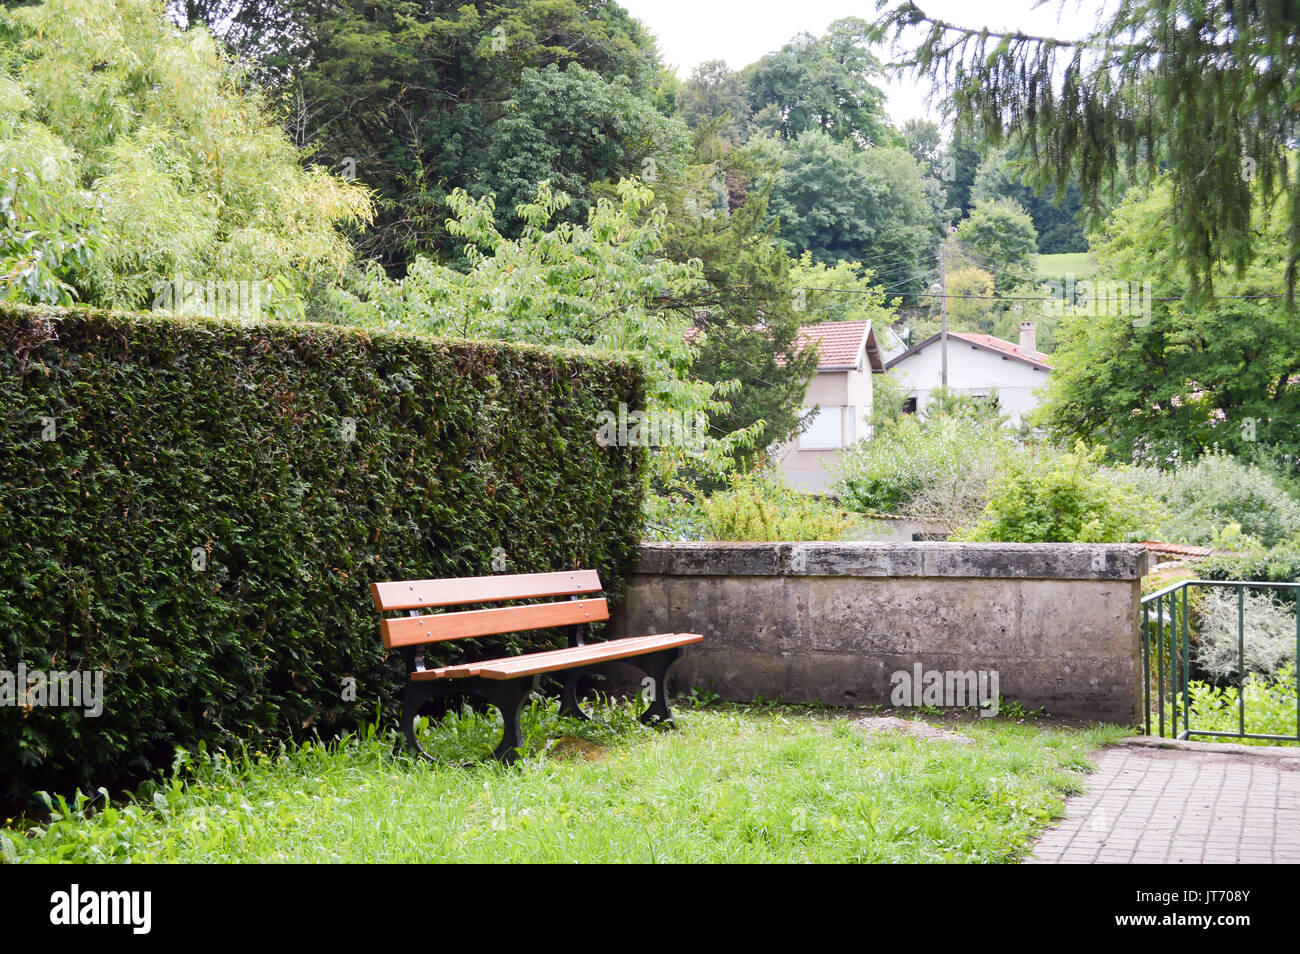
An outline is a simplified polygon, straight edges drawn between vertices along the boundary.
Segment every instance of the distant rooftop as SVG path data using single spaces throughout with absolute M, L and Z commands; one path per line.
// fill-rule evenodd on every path
M 948 337 L 981 348 L 1027 363 L 1042 370 L 1052 370 L 1048 355 L 1039 351 L 1028 352 L 1021 349 L 1019 345 L 987 334 L 949 331 Z M 889 361 L 888 366 L 892 367 L 909 356 L 920 351 L 939 339 L 941 335 L 935 334 L 908 350 L 896 356 Z
M 815 345 L 819 353 L 819 371 L 855 369 L 858 365 L 859 355 L 865 346 L 871 371 L 875 373 L 884 373 L 884 363 L 876 342 L 871 321 L 852 321 L 828 322 L 801 326 L 794 342 L 795 351 L 801 351 L 810 345 Z

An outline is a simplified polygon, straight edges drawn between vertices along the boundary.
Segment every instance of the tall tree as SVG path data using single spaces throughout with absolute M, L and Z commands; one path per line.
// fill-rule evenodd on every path
M 945 193 L 948 218 L 955 221 L 965 217 L 970 213 L 973 203 L 972 191 L 981 159 L 981 145 L 959 122 L 955 127 L 951 138 L 944 149 L 940 177 Z
M 807 130 L 819 130 L 841 141 L 850 140 L 862 146 L 897 144 L 899 139 L 889 126 L 883 110 L 884 94 L 874 83 L 881 75 L 881 63 L 870 50 L 873 34 L 868 23 L 855 17 L 834 21 L 822 37 L 803 34 L 777 52 L 768 55 L 741 71 L 754 114 L 762 113 L 770 131 L 789 141 Z
M 933 178 L 940 179 L 943 175 L 944 151 L 941 130 L 937 123 L 927 120 L 912 118 L 905 121 L 901 131 L 904 144 L 911 155 L 925 166 Z
M 738 74 L 729 68 L 724 61 L 716 60 L 697 64 L 678 97 L 680 115 L 692 129 L 714 122 L 722 122 L 716 134 L 739 145 L 748 137 L 748 126 L 751 110 L 746 90 Z
M 1288 197 L 1283 213 L 1288 219 L 1285 283 L 1293 292 L 1300 258 L 1300 181 L 1290 172 L 1287 148 L 1297 133 L 1300 105 L 1294 93 L 1300 68 L 1300 9 L 1295 0 L 1117 0 L 1098 29 L 1079 39 L 967 28 L 928 15 L 909 0 L 884 13 L 876 24 L 885 34 L 920 28 L 925 36 L 904 63 L 943 82 L 953 111 L 972 120 L 992 142 L 1007 140 L 1061 191 L 1076 177 L 1084 192 L 1095 199 L 1121 166 L 1143 166 L 1150 175 L 1166 165 L 1175 203 L 1166 238 L 1189 265 L 1188 296 L 1200 298 L 1212 289 L 1216 261 L 1228 261 L 1244 272 L 1253 250 L 1252 209 L 1284 192 Z
M 1015 284 L 1032 279 L 1034 272 L 1034 256 L 1037 251 L 1037 238 L 1032 219 L 1018 203 L 1007 199 L 982 199 L 976 203 L 969 216 L 957 227 L 956 234 L 965 252 L 974 258 L 980 267 L 992 273 L 998 290 L 1005 291 Z
M 262 101 L 205 32 L 179 33 L 164 21 L 161 4 L 131 0 L 51 0 L 0 14 L 0 170 L 0 298 L 43 301 L 79 301 L 119 308 L 174 307 L 191 284 L 220 283 L 223 298 L 237 282 L 239 301 L 222 304 L 236 312 L 273 282 L 287 318 L 300 310 L 310 282 L 333 280 L 353 259 L 348 229 L 370 217 L 370 202 L 363 189 L 304 162 Z M 159 288 L 179 277 L 187 288 Z
M 620 7 L 605 0 L 270 0 L 247 0 L 255 7 L 269 8 L 286 23 L 252 53 L 259 75 L 274 88 L 292 137 L 325 164 L 376 190 L 378 210 L 374 227 L 361 237 L 359 250 L 399 275 L 419 252 L 455 259 L 462 249 L 446 230 L 447 198 L 458 186 L 481 194 L 495 127 L 518 103 L 525 71 L 575 64 L 647 101 L 634 111 L 654 111 L 649 100 L 661 93 L 661 68 L 650 36 Z M 511 206 L 499 208 L 501 226 L 518 229 Z M 194 15 L 218 16 L 223 6 L 215 2 L 195 8 Z M 632 170 L 607 166 L 602 171 L 614 176 Z M 590 193 L 573 196 L 586 208 Z M 599 148 L 619 148 L 607 139 Z M 208 20 L 221 33 L 223 22 Z
M 1169 222 L 1179 215 L 1173 182 L 1160 181 L 1153 189 L 1135 189 L 1108 220 L 1093 246 L 1103 274 L 1118 285 L 1075 289 L 1077 300 L 1054 303 L 1064 314 L 1064 338 L 1055 353 L 1056 365 L 1040 414 L 1057 436 L 1103 444 L 1112 457 L 1166 466 L 1196 457 L 1216 445 L 1235 455 L 1266 456 L 1294 474 L 1300 469 L 1300 332 L 1293 314 L 1280 299 L 1269 297 L 1283 279 L 1287 224 L 1279 197 L 1268 207 L 1258 200 L 1252 226 L 1257 230 L 1255 254 L 1243 273 L 1219 266 L 1214 277 L 1218 298 L 1192 306 L 1180 299 L 1188 281 L 1183 260 L 1165 238 Z
M 818 360 L 811 349 L 801 353 L 794 347 L 799 325 L 808 318 L 793 290 L 789 257 L 775 239 L 767 214 L 771 183 L 754 185 L 760 162 L 754 149 L 735 149 L 729 138 L 716 132 L 721 119 L 696 131 L 693 162 L 678 182 L 663 181 L 660 192 L 671 204 L 666 252 L 676 262 L 698 261 L 703 282 L 657 299 L 657 307 L 689 317 L 698 350 L 691 374 L 717 385 L 727 404 L 709 413 L 711 432 L 720 435 L 754 428 L 755 441 L 733 443 L 730 459 L 744 471 L 752 467 L 766 446 L 781 443 L 798 430 L 803 397 Z
M 1059 199 L 1056 187 L 1049 182 L 1038 190 L 1024 183 L 1017 160 L 1003 151 L 994 149 L 987 154 L 977 171 L 972 191 L 973 200 L 1005 198 L 1014 201 L 1030 215 L 1038 236 L 1038 253 L 1045 254 L 1087 251 L 1088 245 L 1079 216 L 1081 209 L 1081 195 L 1077 182 L 1071 181 Z
M 827 134 L 810 129 L 788 144 L 770 138 L 755 143 L 775 169 L 770 212 L 779 223 L 778 237 L 793 256 L 810 250 L 815 260 L 829 264 L 847 261 L 860 263 L 882 277 L 887 275 L 894 294 L 914 295 L 928 283 L 938 239 L 938 207 L 941 197 L 926 187 L 927 178 L 921 165 L 905 149 L 888 146 L 862 150 L 851 143 L 836 141 Z
M 636 175 L 653 183 L 683 162 L 689 142 L 683 122 L 648 108 L 621 77 L 611 82 L 573 62 L 562 69 L 553 64 L 544 70 L 525 69 L 501 119 L 493 127 L 480 170 L 469 191 L 474 195 L 495 194 L 499 211 L 510 212 L 517 204 L 531 201 L 542 181 L 569 195 L 573 200 L 558 220 L 584 222 L 590 209 L 593 186 Z M 518 234 L 521 223 L 511 215 L 502 226 L 508 234 Z

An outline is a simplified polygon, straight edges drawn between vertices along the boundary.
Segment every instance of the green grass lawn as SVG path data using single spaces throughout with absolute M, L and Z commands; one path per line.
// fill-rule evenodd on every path
M 1077 279 L 1089 278 L 1098 271 L 1098 266 L 1087 251 L 1079 253 L 1061 253 L 1035 256 L 1035 266 L 1038 277 L 1043 280 L 1064 278 L 1067 274 L 1072 275 Z
M 106 808 L 101 797 L 71 805 L 55 801 L 50 819 L 34 824 L 11 819 L 0 832 L 0 848 L 10 862 L 512 862 L 1009 862 L 1023 858 L 1037 833 L 1062 811 L 1062 797 L 1079 791 L 1090 766 L 1087 753 L 1128 733 L 1123 727 L 1065 728 L 1031 720 L 979 719 L 942 723 L 972 740 L 970 744 L 863 731 L 854 721 L 866 713 L 764 706 L 681 708 L 678 731 L 659 732 L 641 727 L 624 704 L 602 708 L 598 725 L 558 719 L 553 702 L 532 707 L 525 757 L 514 765 L 430 766 L 395 753 L 394 738 L 373 732 L 329 745 L 311 744 L 239 756 L 180 757 L 173 774 Z M 438 755 L 456 762 L 491 749 L 499 723 L 467 711 L 444 719 L 427 734 Z

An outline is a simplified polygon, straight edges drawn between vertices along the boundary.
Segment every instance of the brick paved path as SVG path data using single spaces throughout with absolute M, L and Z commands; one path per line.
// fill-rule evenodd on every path
M 1036 843 L 1028 863 L 1300 863 L 1300 749 L 1291 749 L 1184 743 L 1177 749 L 1151 747 L 1138 740 L 1104 750 L 1095 760 L 1099 770 L 1086 778 L 1087 793 L 1067 800 L 1065 816 Z

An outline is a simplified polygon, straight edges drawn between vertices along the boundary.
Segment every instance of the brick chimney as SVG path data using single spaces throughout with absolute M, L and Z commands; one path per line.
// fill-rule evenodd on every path
M 1019 323 L 1019 346 L 1021 351 L 1027 356 L 1031 357 L 1035 355 L 1037 351 L 1036 346 L 1036 323 L 1031 321 L 1024 321 Z

